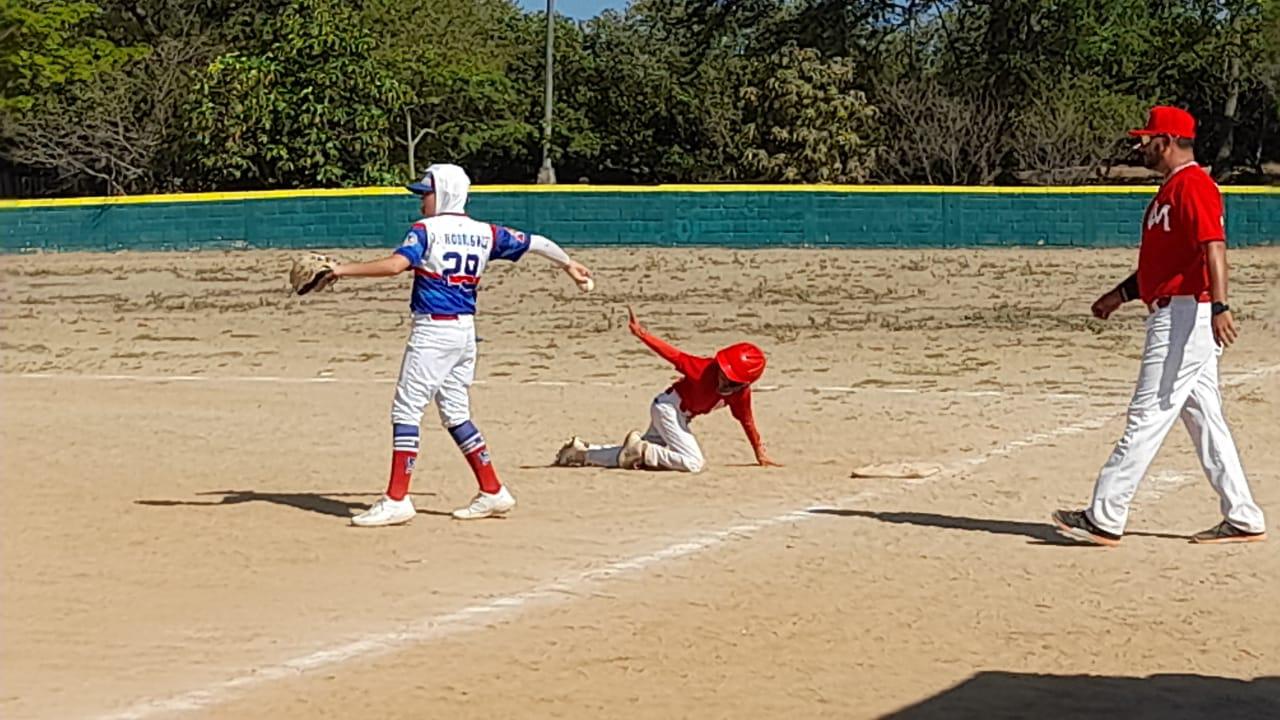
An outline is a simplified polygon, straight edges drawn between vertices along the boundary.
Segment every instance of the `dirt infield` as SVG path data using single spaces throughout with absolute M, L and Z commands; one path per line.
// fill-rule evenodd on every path
M 1241 547 L 1191 547 L 1185 537 L 1218 521 L 1217 504 L 1182 429 L 1176 427 L 1137 498 L 1128 538 L 1114 551 L 1063 544 L 1046 524 L 1054 507 L 1082 505 L 1119 429 L 1141 349 L 1143 310 L 1132 305 L 1107 324 L 1089 318 L 1088 303 L 1132 266 L 1133 251 L 822 251 L 598 250 L 581 254 L 598 271 L 598 291 L 585 296 L 538 258 L 491 268 L 480 297 L 480 383 L 472 394 L 475 417 L 520 505 L 509 519 L 462 524 L 447 517 L 475 488 L 464 462 L 429 410 L 414 489 L 421 515 L 407 527 L 360 530 L 345 523 L 385 486 L 391 392 L 407 327 L 407 279 L 341 282 L 334 291 L 300 301 L 285 292 L 286 255 L 271 252 L 0 257 L 1 534 L 0 716 L 7 718 L 799 718 L 1202 717 L 1211 711 L 1243 718 L 1280 717 L 1280 541 Z M 697 422 L 710 468 L 701 476 L 547 467 L 560 443 L 572 433 L 611 442 L 647 422 L 647 404 L 673 374 L 625 331 L 627 302 L 656 333 L 693 352 L 751 338 L 771 353 L 756 416 L 779 469 L 753 468 L 749 447 L 727 412 Z M 1280 519 L 1280 250 L 1233 250 L 1233 298 L 1244 335 L 1223 359 L 1228 415 L 1261 506 Z M 896 462 L 938 463 L 944 471 L 923 479 L 849 478 L 855 466 Z

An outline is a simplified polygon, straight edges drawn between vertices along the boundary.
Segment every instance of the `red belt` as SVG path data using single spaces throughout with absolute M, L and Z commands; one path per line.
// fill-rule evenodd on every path
M 453 314 L 429 314 L 428 316 L 431 320 L 436 321 L 441 321 L 458 320 L 460 315 Z

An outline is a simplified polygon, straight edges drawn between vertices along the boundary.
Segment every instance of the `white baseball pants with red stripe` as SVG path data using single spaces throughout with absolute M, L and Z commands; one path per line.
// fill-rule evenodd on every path
M 1180 417 L 1191 436 L 1208 481 L 1219 496 L 1221 511 L 1227 521 L 1245 532 L 1260 533 L 1266 528 L 1263 513 L 1254 501 L 1223 410 L 1218 371 L 1220 348 L 1214 338 L 1211 323 L 1211 305 L 1190 296 L 1173 297 L 1169 305 L 1158 309 L 1147 318 L 1145 346 L 1136 390 L 1129 407 L 1125 431 L 1099 474 L 1087 515 L 1096 526 L 1110 533 L 1123 534 L 1131 501 L 1138 486 L 1175 421 Z
M 433 319 L 428 315 L 415 315 L 403 358 L 392 408 L 392 423 L 419 426 L 426 406 L 435 400 L 442 424 L 450 429 L 470 420 L 469 388 L 474 380 L 477 353 L 473 315 L 462 315 L 454 319 Z
M 670 470 L 698 473 L 705 467 L 705 460 L 697 440 L 689 428 L 689 417 L 681 408 L 681 397 L 674 391 L 668 391 L 656 397 L 651 406 L 651 423 L 643 438 L 648 444 L 643 457 L 643 466 L 647 469 Z M 621 446 L 591 446 L 587 453 L 586 464 L 601 467 L 618 467 L 618 458 Z

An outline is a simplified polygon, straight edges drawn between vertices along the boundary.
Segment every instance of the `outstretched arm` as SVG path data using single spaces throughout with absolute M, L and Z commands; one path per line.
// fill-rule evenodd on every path
M 682 374 L 686 374 L 684 367 L 689 356 L 682 351 L 648 332 L 638 320 L 632 308 L 628 305 L 629 329 L 632 334 L 646 344 L 649 348 L 675 366 Z
M 534 234 L 530 236 L 529 251 L 547 258 L 560 267 L 580 286 L 586 285 L 591 278 L 592 274 L 588 268 L 580 263 L 571 259 L 567 253 L 558 244 L 543 236 Z
M 556 243 L 545 236 L 520 232 L 503 226 L 493 225 L 494 243 L 490 259 L 517 261 L 528 251 L 546 258 L 564 270 L 579 287 L 585 290 L 590 289 L 592 273 L 586 266 L 570 258 L 567 252 Z
M 334 277 L 389 277 L 397 275 L 409 269 L 411 265 L 409 259 L 398 253 L 376 261 L 361 263 L 352 263 L 337 265 L 333 270 Z

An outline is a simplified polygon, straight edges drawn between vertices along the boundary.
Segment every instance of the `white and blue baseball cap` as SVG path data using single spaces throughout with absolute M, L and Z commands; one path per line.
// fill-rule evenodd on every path
M 424 195 L 434 193 L 435 189 L 434 181 L 431 173 L 429 171 L 420 181 L 404 186 L 411 192 L 418 195 Z

